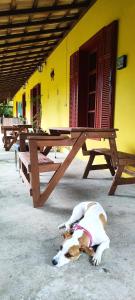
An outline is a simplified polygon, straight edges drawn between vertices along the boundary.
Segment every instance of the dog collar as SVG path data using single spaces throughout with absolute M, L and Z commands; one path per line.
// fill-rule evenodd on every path
M 73 229 L 74 231 L 79 230 L 83 230 L 83 231 L 89 238 L 89 248 L 92 244 L 92 236 L 90 232 L 80 225 L 79 224 L 75 224 L 73 227 Z

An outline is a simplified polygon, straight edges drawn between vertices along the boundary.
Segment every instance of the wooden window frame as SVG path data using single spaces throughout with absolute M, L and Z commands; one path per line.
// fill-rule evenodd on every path
M 41 118 L 39 120 L 39 114 L 40 116 L 41 117 L 41 83 L 36 84 L 30 91 L 31 105 L 31 122 L 33 123 L 34 118 L 37 114 L 38 124 L 39 122 L 38 126 L 39 126 L 41 122 Z
M 71 127 L 88 126 L 88 108 L 88 71 L 87 67 L 88 63 L 88 54 L 95 49 L 97 56 L 97 64 L 96 69 L 97 76 L 96 87 L 96 108 L 95 117 L 94 128 L 103 128 L 108 127 L 113 128 L 114 122 L 114 107 L 115 85 L 116 63 L 117 47 L 118 25 L 118 21 L 116 20 L 110 24 L 102 29 L 95 35 L 78 49 L 80 50 L 76 52 L 70 57 L 70 95 L 69 118 L 69 126 Z

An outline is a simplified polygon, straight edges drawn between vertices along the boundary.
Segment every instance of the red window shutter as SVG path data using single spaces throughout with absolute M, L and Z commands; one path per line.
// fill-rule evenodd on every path
M 37 85 L 37 95 L 40 96 L 41 94 L 41 84 L 39 82 Z
M 114 117 L 114 105 L 115 83 L 116 64 L 117 44 L 118 22 L 119 21 L 115 21 L 109 25 L 108 26 L 103 28 L 102 33 L 104 49 L 103 52 L 103 56 L 99 58 L 100 60 L 99 66 L 100 70 L 100 77 L 102 77 L 102 79 L 100 83 L 102 87 L 101 92 L 101 100 L 99 106 L 99 110 L 97 114 L 97 122 L 96 127 L 100 127 L 103 128 L 108 127 L 112 128 L 113 127 Z
M 18 102 L 16 102 L 16 117 L 18 117 Z
M 77 127 L 78 125 L 78 83 L 79 65 L 79 53 L 78 51 L 71 55 L 70 60 L 70 96 L 69 113 L 69 126 L 72 127 Z
M 34 98 L 33 93 L 33 89 L 31 89 L 30 92 L 30 117 L 32 123 L 33 121 L 33 96 Z
M 79 72 L 78 97 L 78 126 L 82 127 L 86 127 L 88 126 L 87 122 L 88 102 L 88 53 L 87 51 L 79 50 Z
M 22 108 L 23 118 L 27 117 L 26 116 L 26 95 L 25 92 L 22 96 Z

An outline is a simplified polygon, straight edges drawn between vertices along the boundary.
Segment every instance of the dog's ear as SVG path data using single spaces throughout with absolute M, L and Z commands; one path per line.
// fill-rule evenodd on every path
M 90 256 L 93 256 L 95 252 L 94 251 L 92 247 L 84 246 L 86 245 L 81 245 L 80 250 L 81 251 L 86 253 Z
M 65 240 L 66 239 L 67 239 L 71 238 L 72 234 L 72 232 L 70 231 L 66 231 L 62 234 Z

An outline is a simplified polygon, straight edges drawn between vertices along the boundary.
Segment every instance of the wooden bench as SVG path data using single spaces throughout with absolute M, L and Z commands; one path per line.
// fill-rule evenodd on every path
M 110 195 L 114 195 L 115 192 L 118 185 L 133 184 L 135 184 L 135 160 L 135 155 L 133 154 L 122 152 L 118 151 L 111 156 L 113 163 L 114 164 L 116 169 L 115 176 L 113 177 L 113 181 L 110 189 L 108 194 Z M 123 177 L 123 175 L 124 173 L 129 175 L 132 177 Z M 132 167 L 134 168 L 131 172 L 130 168 Z
M 39 136 L 43 135 L 44 136 L 48 136 L 48 133 L 42 131 L 42 135 L 40 131 L 40 133 L 30 132 L 32 133 L 26 132 L 22 132 L 19 134 L 18 141 L 14 144 L 15 156 L 15 163 L 17 169 L 17 160 L 18 152 L 24 152 L 29 151 L 28 140 L 28 135 L 29 137 L 32 136 Z M 51 148 L 52 147 L 47 147 L 49 148 L 41 149 L 40 148 L 40 152 L 44 155 L 46 155 L 50 152 Z
M 27 186 L 30 192 L 31 197 L 33 194 L 33 190 L 31 182 L 31 171 L 32 173 L 31 166 L 30 153 L 28 152 L 20 152 L 19 155 L 19 162 L 20 174 L 23 180 Z M 58 168 L 60 164 L 58 163 L 54 163 L 54 161 L 49 158 L 41 153 L 38 153 L 38 163 L 39 173 L 46 172 L 54 171 Z M 34 205 L 34 207 L 37 207 L 37 205 Z
M 83 145 L 83 155 L 89 155 L 89 159 L 83 175 L 83 178 L 87 178 L 88 175 L 91 170 L 94 170 L 109 169 L 113 178 L 113 182 L 110 189 L 108 194 L 113 196 L 115 192 L 118 185 L 131 184 L 135 184 L 135 171 L 130 169 L 129 167 L 131 167 L 135 168 L 135 155 L 124 152 L 118 151 L 117 150 L 113 153 L 107 148 L 96 148 L 91 150 L 87 150 L 86 145 Z M 106 161 L 106 164 L 102 164 L 104 163 L 94 165 L 93 163 L 96 155 L 97 156 L 100 155 L 104 156 L 104 157 Z M 132 177 L 123 177 L 122 173 L 126 173 Z
M 53 184 L 50 184 L 51 180 L 53 181 L 54 176 L 61 165 L 61 162 L 54 161 L 46 156 L 45 157 L 45 153 L 48 154 L 48 153 L 53 146 L 61 146 L 70 145 L 69 141 L 69 137 L 65 136 L 39 136 L 35 135 L 37 136 L 28 136 L 29 144 L 29 148 L 30 152 L 19 152 L 18 157 L 19 155 L 19 166 L 20 174 L 23 180 L 27 186 L 30 192 L 30 194 L 33 198 L 33 206 L 36 207 L 42 207 L 44 202 L 42 198 L 43 198 L 44 194 L 47 194 L 45 198 L 48 198 L 48 194 L 53 187 Z M 43 172 L 54 172 L 51 179 L 49 181 L 45 190 L 41 194 L 40 187 L 40 177 L 39 175 Z M 42 154 L 37 150 L 42 148 L 42 143 L 45 147 L 45 148 Z
M 84 180 L 86 178 L 87 178 L 90 171 L 93 170 L 109 169 L 112 176 L 114 176 L 115 172 L 115 170 L 113 166 L 111 156 L 110 149 L 104 148 L 96 148 L 98 149 L 87 150 L 86 149 L 84 153 L 83 151 L 83 155 L 89 155 L 89 159 L 83 175 Z M 104 158 L 106 162 L 105 164 L 93 164 L 94 160 L 96 156 L 104 156 Z

